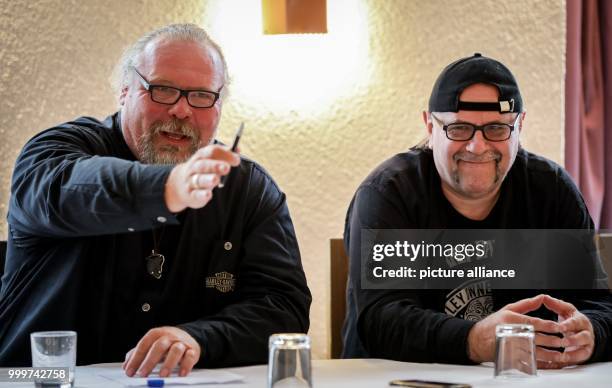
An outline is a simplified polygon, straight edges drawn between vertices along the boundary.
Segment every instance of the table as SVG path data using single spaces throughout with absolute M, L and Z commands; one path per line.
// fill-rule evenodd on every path
M 612 387 L 612 362 L 592 364 L 559 370 L 546 370 L 538 371 L 538 377 L 518 380 L 503 380 L 493 379 L 493 368 L 489 366 L 466 366 L 460 365 L 408 363 L 377 359 L 349 359 L 345 360 L 313 360 L 313 383 L 314 388 L 327 387 L 340 387 L 363 388 L 388 387 L 389 380 L 398 379 L 417 379 L 469 383 L 475 388 L 482 387 L 589 387 Z M 245 376 L 243 382 L 235 384 L 182 386 L 205 388 L 217 387 L 224 388 L 266 387 L 267 365 L 258 365 L 246 367 L 222 369 Z M 103 364 L 77 367 L 75 387 L 110 388 L 122 386 L 96 375 L 104 368 L 120 368 L 120 363 L 114 364 Z M 13 383 L 5 387 L 32 387 L 33 384 Z

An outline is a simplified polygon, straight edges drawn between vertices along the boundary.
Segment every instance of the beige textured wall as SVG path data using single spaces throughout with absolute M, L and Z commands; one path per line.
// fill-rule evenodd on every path
M 27 139 L 46 127 L 82 115 L 103 117 L 114 110 L 115 102 L 106 80 L 123 47 L 147 30 L 169 22 L 196 22 L 206 27 L 225 49 L 232 77 L 232 91 L 221 122 L 221 139 L 228 140 L 241 120 L 248 123 L 242 144 L 243 152 L 264 164 L 287 194 L 302 250 L 304 264 L 314 297 L 311 313 L 311 329 L 315 357 L 327 357 L 329 257 L 328 238 L 341 236 L 346 208 L 357 185 L 376 164 L 420 140 L 424 133 L 420 118 L 436 75 L 450 61 L 477 51 L 502 60 L 513 70 L 522 89 L 528 113 L 522 140 L 526 147 L 562 163 L 563 154 L 563 111 L 565 32 L 565 2 L 561 0 L 500 2 L 495 0 L 329 0 L 328 35 L 304 36 L 260 36 L 259 0 L 93 1 L 50 0 L 33 2 L 0 1 L 0 217 L 0 236 L 6 236 L 5 218 L 11 171 L 18 152 Z

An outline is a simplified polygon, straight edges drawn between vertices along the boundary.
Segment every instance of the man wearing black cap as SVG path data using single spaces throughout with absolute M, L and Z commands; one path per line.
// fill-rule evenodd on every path
M 462 363 L 493 361 L 495 348 L 495 325 L 502 323 L 532 323 L 536 332 L 536 356 L 539 368 L 559 368 L 564 366 L 611 358 L 612 312 L 608 294 L 591 292 L 588 298 L 543 295 L 538 292 L 500 292 L 492 289 L 487 279 L 472 279 L 453 290 L 374 290 L 361 287 L 361 230 L 370 229 L 593 229 L 593 224 L 581 195 L 565 171 L 553 162 L 522 149 L 518 140 L 525 116 L 521 95 L 514 75 L 501 63 L 478 53 L 452 63 L 443 70 L 433 87 L 428 110 L 422 114 L 428 133 L 427 142 L 389 159 L 374 170 L 359 187 L 348 210 L 344 240 L 351 260 L 347 300 L 348 310 L 344 330 L 344 356 L 387 358 L 406 361 Z M 537 310 L 540 318 L 527 315 Z

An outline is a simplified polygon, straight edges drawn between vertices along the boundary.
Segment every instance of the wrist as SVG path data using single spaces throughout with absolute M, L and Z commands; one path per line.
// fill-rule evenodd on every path
M 178 186 L 177 182 L 178 170 L 181 165 L 176 165 L 171 171 L 166 181 L 164 188 L 164 200 L 167 208 L 170 212 L 175 213 L 182 212 L 186 207 L 180 199 L 179 194 L 177 190 Z
M 478 347 L 478 341 L 477 337 L 478 327 L 478 323 L 473 326 L 468 333 L 466 351 L 468 358 L 472 361 L 476 363 L 480 363 L 484 361 L 480 354 Z

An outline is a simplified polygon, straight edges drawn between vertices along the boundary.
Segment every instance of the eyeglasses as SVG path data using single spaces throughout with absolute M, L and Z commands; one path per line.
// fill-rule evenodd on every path
M 209 108 L 213 106 L 220 97 L 220 93 L 204 90 L 184 90 L 170 86 L 151 84 L 133 67 L 132 68 L 138 76 L 141 84 L 149 93 L 152 101 L 163 104 L 169 105 L 173 105 L 178 102 L 181 97 L 185 96 L 189 105 L 195 108 Z
M 445 124 L 439 119 L 432 114 L 431 117 L 433 117 L 442 128 L 445 133 L 447 138 L 454 141 L 467 141 L 473 138 L 477 130 L 482 131 L 484 139 L 494 142 L 499 142 L 507 140 L 511 137 L 511 134 L 515 127 L 520 114 L 515 119 L 512 125 L 504 123 L 490 123 L 480 126 L 469 123 L 459 123 Z

